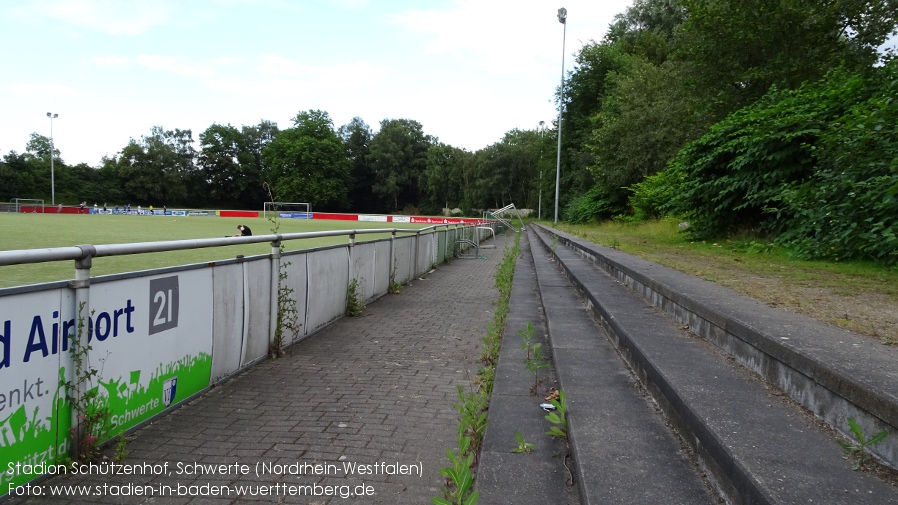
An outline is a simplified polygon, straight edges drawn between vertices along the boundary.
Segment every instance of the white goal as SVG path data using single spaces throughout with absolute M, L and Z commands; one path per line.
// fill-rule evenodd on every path
M 31 207 L 30 212 L 44 213 L 44 199 L 13 198 L 13 203 L 15 207 L 15 213 L 23 212 L 22 207 Z
M 263 207 L 263 218 L 274 218 L 278 217 L 287 218 L 312 219 L 311 208 L 310 203 L 300 202 L 264 202 Z

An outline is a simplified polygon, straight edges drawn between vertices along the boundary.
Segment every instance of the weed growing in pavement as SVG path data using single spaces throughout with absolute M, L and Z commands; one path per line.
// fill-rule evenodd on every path
M 535 334 L 535 329 L 532 322 L 528 322 L 525 330 L 518 330 L 518 334 L 521 335 L 523 342 L 521 349 L 527 351 L 527 355 L 526 359 L 529 360 L 531 357 L 531 353 L 530 342 Z
M 541 343 L 530 343 L 535 334 L 535 330 L 532 322 L 528 322 L 525 330 L 519 330 L 518 333 L 522 336 L 523 342 L 521 349 L 526 351 L 526 357 L 524 361 L 526 367 L 535 377 L 535 382 L 531 390 L 531 394 L 536 394 L 539 386 L 539 369 L 548 368 L 551 364 L 543 357 Z
M 103 371 L 91 365 L 90 358 L 91 347 L 85 327 L 85 317 L 81 316 L 78 320 L 76 331 L 69 335 L 69 350 L 74 366 L 74 379 L 69 381 L 64 381 L 64 372 L 60 377 L 60 386 L 64 389 L 67 401 L 75 411 L 76 423 L 69 430 L 74 440 L 74 458 L 79 461 L 92 461 L 99 453 L 99 444 L 105 439 L 110 427 L 111 412 L 109 408 L 107 397 L 100 395 L 99 384 Z M 78 314 L 82 313 L 86 305 L 81 301 Z M 104 357 L 100 362 L 105 363 Z
M 495 322 L 489 322 L 487 329 L 487 336 L 482 339 L 481 353 L 481 360 L 485 366 L 495 366 L 501 344 L 501 333 L 497 328 Z
M 556 409 L 550 412 L 544 418 L 553 424 L 545 434 L 555 437 L 567 439 L 568 435 L 568 429 L 566 413 L 567 405 L 564 391 L 559 390 L 557 399 L 549 400 L 549 403 Z
M 479 493 L 472 490 L 474 482 L 474 476 L 471 470 L 474 460 L 474 454 L 470 447 L 471 439 L 460 434 L 457 453 L 453 453 L 451 449 L 447 451 L 447 456 L 453 465 L 439 470 L 440 474 L 446 478 L 446 484 L 442 489 L 443 497 L 434 497 L 431 502 L 435 505 L 475 505 L 479 498 Z
M 129 453 L 127 449 L 127 438 L 124 431 L 122 430 L 119 435 L 119 438 L 116 447 L 114 455 L 114 460 L 119 463 L 120 463 L 126 459 Z
M 347 290 L 347 295 L 345 315 L 349 317 L 356 317 L 361 315 L 365 309 L 365 305 L 359 281 L 353 278 L 349 283 Z
M 471 440 L 470 445 L 472 452 L 476 455 L 479 451 L 481 447 L 486 427 L 488 425 L 486 408 L 487 409 L 489 397 L 480 391 L 468 393 L 459 385 L 458 388 L 458 398 L 459 402 L 454 406 L 459 413 L 461 420 L 459 430 L 462 434 Z
M 492 392 L 495 380 L 496 368 L 493 366 L 486 366 L 480 368 L 477 373 L 477 384 L 488 398 Z
M 388 290 L 390 294 L 401 294 L 402 285 L 396 281 L 396 274 L 398 262 L 398 258 L 394 258 L 394 263 L 389 275 L 389 290 Z
M 567 465 L 567 460 L 571 453 L 570 443 L 568 437 L 567 408 L 565 393 L 561 390 L 556 390 L 551 396 L 545 399 L 555 408 L 544 417 L 553 425 L 545 434 L 564 440 L 566 449 L 563 461 L 563 465 L 568 472 L 568 485 L 573 485 L 573 475 L 570 469 Z
M 298 321 L 299 316 L 297 306 L 297 301 L 294 295 L 295 290 L 287 285 L 288 275 L 287 269 L 291 263 L 289 262 L 281 262 L 279 268 L 278 276 L 277 299 L 277 309 L 274 336 L 273 340 L 270 346 L 269 353 L 272 358 L 282 357 L 285 353 L 283 349 L 285 341 L 285 335 L 287 331 L 295 335 L 299 332 L 299 328 L 301 325 Z M 283 254 L 283 245 L 281 245 L 281 251 Z
M 539 377 L 539 370 L 550 367 L 552 364 L 543 357 L 541 343 L 535 343 L 530 346 L 530 352 L 532 352 L 532 358 L 525 360 L 525 365 L 529 372 L 534 373 L 535 381 L 531 389 L 531 394 L 536 395 L 540 384 Z
M 866 438 L 863 430 L 854 418 L 848 417 L 847 421 L 851 431 L 855 435 L 857 442 L 851 442 L 839 441 L 839 444 L 855 458 L 855 463 L 852 468 L 854 470 L 862 469 L 866 461 L 867 455 L 866 451 L 868 447 L 883 441 L 888 435 L 888 430 L 883 430 L 869 438 Z
M 269 356 L 274 359 L 284 355 L 285 335 L 287 331 L 295 335 L 299 332 L 300 325 L 295 290 L 287 285 L 288 277 L 288 268 L 292 263 L 280 260 L 279 265 L 277 291 L 277 308 L 274 335 L 269 347 Z M 274 205 L 272 216 L 268 220 L 272 226 L 271 230 L 273 234 L 278 234 L 280 226 L 278 206 Z M 276 200 L 273 195 L 269 184 L 265 182 L 264 187 L 267 191 L 272 202 Z M 285 250 L 283 243 L 272 243 L 278 245 L 281 257 Z
M 514 453 L 531 453 L 534 447 L 534 444 L 526 442 L 520 432 L 516 432 L 516 437 L 518 445 L 510 452 Z

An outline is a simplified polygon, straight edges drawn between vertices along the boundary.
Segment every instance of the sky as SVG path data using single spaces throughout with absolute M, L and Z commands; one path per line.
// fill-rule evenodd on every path
M 268 119 L 287 129 L 298 112 L 316 109 L 328 112 L 336 129 L 358 116 L 376 132 L 384 119 L 412 119 L 422 124 L 424 132 L 447 144 L 473 151 L 497 142 L 511 129 L 536 129 L 541 120 L 550 126 L 557 115 L 554 98 L 563 71 L 571 71 L 574 53 L 591 40 L 601 40 L 615 15 L 625 11 L 631 0 L 217 0 L 4 0 L 0 5 L 0 47 L 4 47 L 0 77 L 0 154 L 24 151 L 31 134 L 52 135 L 47 111 L 59 115 L 51 121 L 54 143 L 65 163 L 98 166 L 103 156 L 114 156 L 132 140 L 148 135 L 152 127 L 191 129 L 199 151 L 199 134 L 213 124 L 252 125 Z M 566 30 L 556 17 L 560 6 L 568 10 Z

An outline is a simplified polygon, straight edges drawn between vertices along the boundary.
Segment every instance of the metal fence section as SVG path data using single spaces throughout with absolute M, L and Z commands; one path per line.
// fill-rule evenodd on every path
M 67 435 L 78 420 L 72 402 L 95 390 L 109 408 L 112 428 L 102 436 L 112 436 L 148 420 L 277 351 L 322 329 L 344 315 L 351 283 L 364 304 L 388 293 L 393 284 L 404 284 L 463 252 L 462 238 L 477 243 L 493 233 L 473 225 L 441 224 L 416 230 L 394 229 L 347 230 L 122 244 L 88 245 L 0 252 L 0 266 L 53 261 L 74 261 L 73 280 L 0 289 L 0 383 L 5 384 L 3 409 L 0 414 L 0 460 L 26 462 L 51 448 L 55 456 L 69 453 L 79 442 Z M 93 259 L 119 255 L 225 246 L 269 242 L 270 254 L 96 277 L 90 276 Z M 98 372 L 82 384 L 73 400 L 64 383 L 77 383 L 71 350 L 85 335 L 90 349 L 83 362 Z M 280 250 L 283 242 L 329 236 L 347 236 L 347 244 L 286 252 Z M 36 476 L 0 473 L 0 497 L 11 484 L 21 485 Z M 288 311 L 292 323 L 280 342 L 274 339 L 280 322 Z M 358 236 L 375 233 L 389 233 L 391 237 L 359 242 Z

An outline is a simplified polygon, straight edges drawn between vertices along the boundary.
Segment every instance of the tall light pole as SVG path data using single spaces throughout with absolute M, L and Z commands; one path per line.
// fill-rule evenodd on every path
M 51 170 L 51 205 L 55 206 L 55 185 L 54 162 L 54 150 L 55 152 L 53 137 L 53 131 L 52 126 L 54 118 L 58 118 L 58 114 L 56 113 L 47 112 L 46 114 L 50 121 L 50 138 L 51 150 L 50 154 Z
M 540 138 L 540 156 L 538 168 L 539 170 L 539 181 L 538 204 L 538 220 L 541 220 L 541 203 L 542 185 L 543 171 L 541 167 L 542 149 L 543 146 L 542 141 L 544 135 L 545 129 L 545 121 L 539 121 L 539 128 L 538 130 Z
M 562 63 L 559 109 L 558 124 L 558 140 L 557 155 L 556 172 L 555 195 L 555 205 L 554 224 L 557 225 L 558 221 L 559 195 L 560 173 L 562 118 L 562 114 L 564 102 L 564 62 L 565 52 L 566 30 L 566 24 L 567 10 L 563 7 L 558 10 L 557 16 L 560 23 L 564 25 L 563 38 Z

